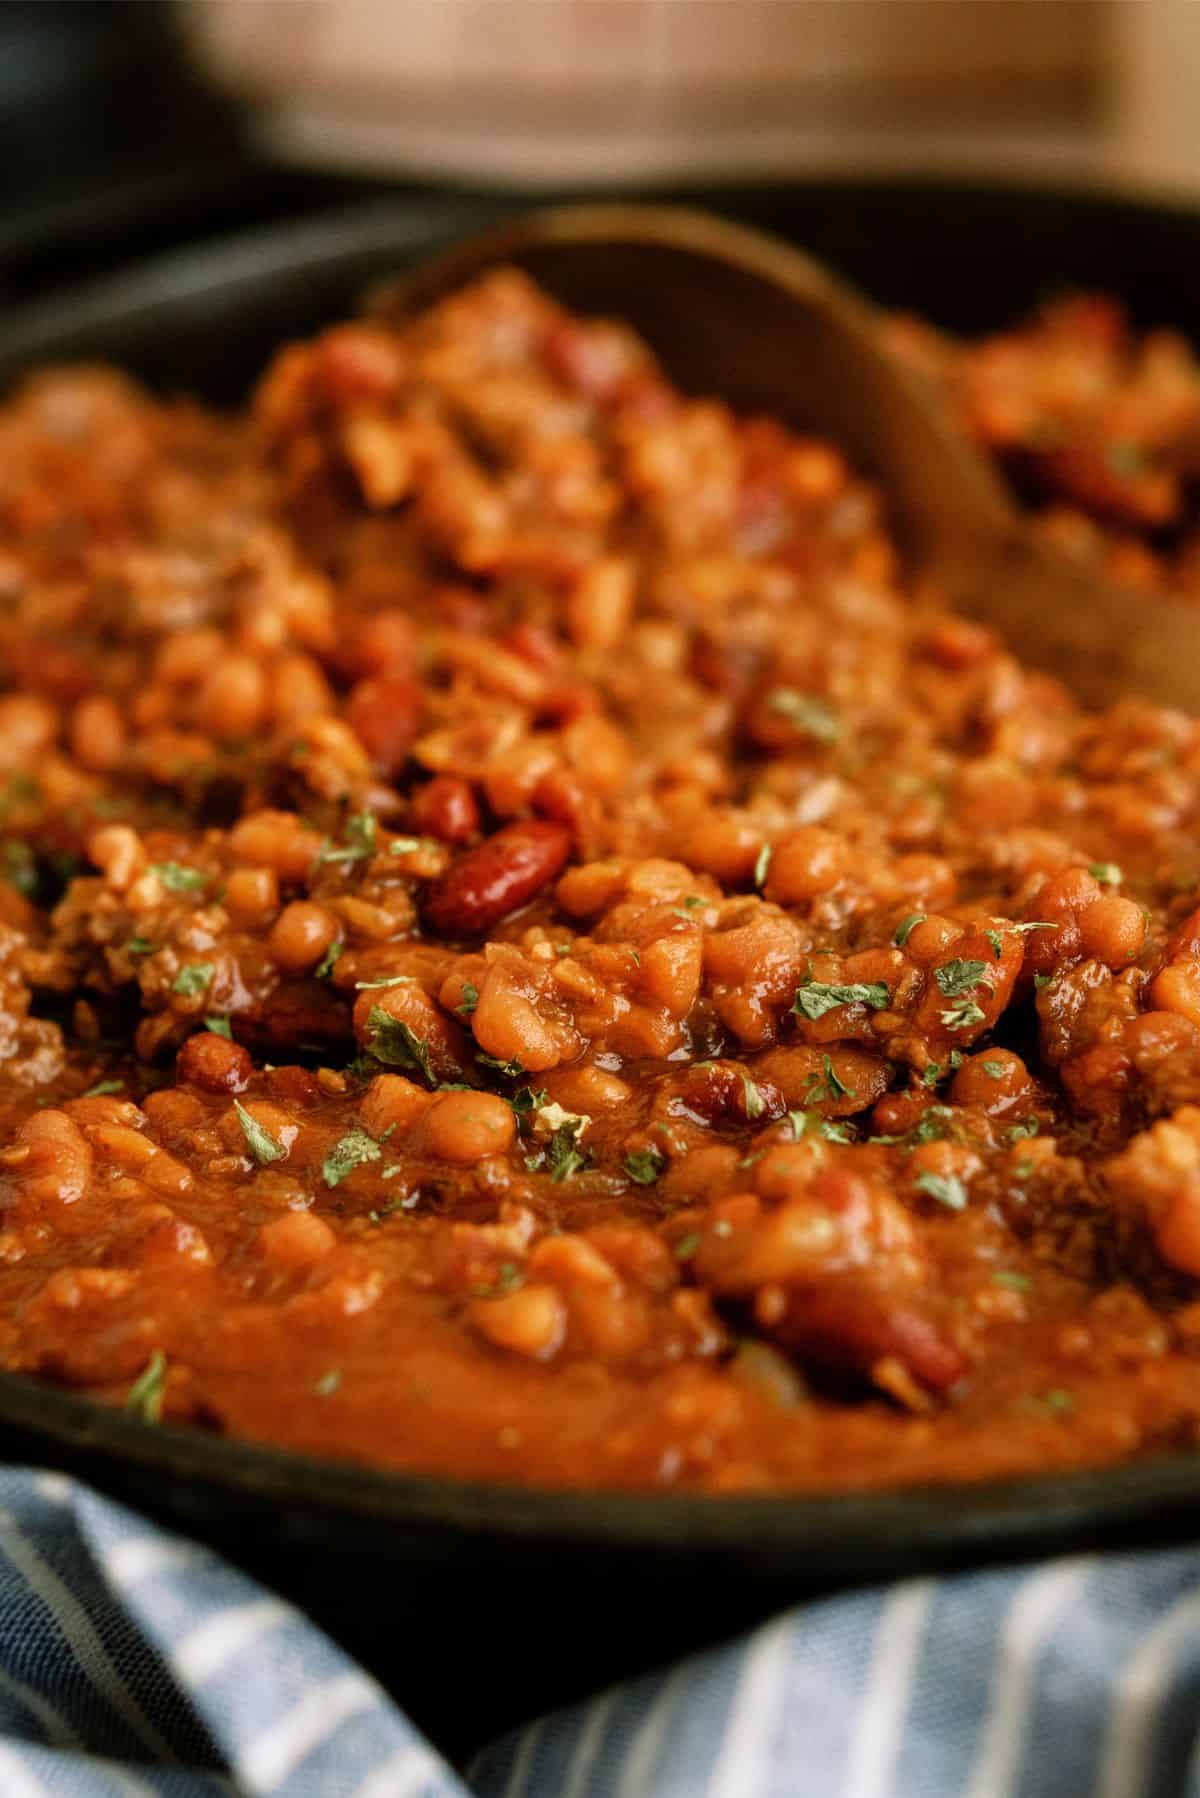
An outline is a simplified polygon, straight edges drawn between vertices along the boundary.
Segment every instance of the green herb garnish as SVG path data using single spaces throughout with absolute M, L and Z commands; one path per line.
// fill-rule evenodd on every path
M 253 1116 L 239 1101 L 234 1099 L 234 1109 L 240 1123 L 249 1149 L 254 1160 L 261 1165 L 267 1165 L 285 1157 L 286 1150 Z
M 1115 863 L 1094 863 L 1088 866 L 1088 873 L 1101 884 L 1116 886 L 1121 884 L 1123 877 L 1122 869 Z
M 204 1026 L 210 1032 L 231 1041 L 232 1035 L 230 1020 L 228 1016 L 212 1015 L 204 1018 Z
M 173 861 L 153 864 L 150 871 L 157 876 L 163 885 L 171 892 L 181 893 L 199 890 L 206 884 L 208 877 L 200 871 Z
M 322 1172 L 325 1184 L 331 1188 L 336 1187 L 355 1167 L 382 1159 L 382 1150 L 380 1144 L 359 1126 L 355 1126 L 338 1140 L 323 1161 Z
M 370 1038 L 370 1053 L 389 1066 L 395 1066 L 418 1072 L 430 1087 L 436 1084 L 429 1045 L 405 1022 L 393 1016 L 377 1005 L 370 1008 L 367 1021 Z
M 38 879 L 35 859 L 32 851 L 26 843 L 15 840 L 6 840 L 0 849 L 0 861 L 3 878 L 11 884 L 26 898 L 32 898 L 37 891 Z
M 462 984 L 460 1002 L 454 1009 L 457 1014 L 465 1017 L 471 1015 L 477 1007 L 479 995 L 478 990 L 473 983 L 465 980 Z
M 546 1089 L 536 1089 L 526 1086 L 519 1089 L 508 1101 L 514 1112 L 519 1116 L 538 1111 L 549 1102 Z
M 918 925 L 926 921 L 928 915 L 923 913 L 913 913 L 908 916 L 897 926 L 893 939 L 896 946 L 905 947 L 912 932 Z
M 768 695 L 767 702 L 770 709 L 784 718 L 797 729 L 817 740 L 827 744 L 836 741 L 841 731 L 840 721 L 828 703 L 817 697 L 791 688 L 776 688 Z
M 477 1285 L 470 1288 L 470 1296 L 477 1299 L 489 1299 L 504 1296 L 519 1287 L 523 1282 L 523 1272 L 515 1263 L 504 1263 L 499 1268 L 497 1278 L 494 1283 Z
M 799 1141 L 812 1135 L 834 1143 L 849 1144 L 855 1140 L 850 1126 L 825 1117 L 819 1111 L 792 1109 L 785 1114 L 794 1140 Z
M 955 1175 L 939 1175 L 926 1171 L 919 1173 L 914 1183 L 918 1190 L 927 1194 L 948 1208 L 956 1211 L 964 1209 L 967 1204 L 967 1191 L 961 1179 Z
M 773 846 L 768 843 L 764 843 L 759 851 L 755 862 L 753 874 L 753 883 L 755 887 L 760 889 L 765 885 L 773 853 Z
M 806 1100 L 815 1102 L 823 1098 L 834 1100 L 840 1097 L 852 1097 L 856 1096 L 839 1077 L 827 1052 L 822 1057 L 824 1078 L 815 1073 L 810 1078 L 809 1086 L 804 1096 Z
M 740 1076 L 743 1087 L 745 1116 L 749 1122 L 760 1118 L 766 1110 L 766 1102 L 760 1089 L 748 1076 L 743 1073 Z
M 214 967 L 210 964 L 192 964 L 182 967 L 172 984 L 172 991 L 182 996 L 195 997 L 205 992 L 211 983 L 214 975 Z
M 100 1080 L 84 1092 L 81 1096 L 86 1098 L 123 1093 L 125 1086 L 124 1081 L 118 1079 Z
M 940 1011 L 939 1016 L 943 1026 L 950 1030 L 963 1030 L 985 1021 L 986 1014 L 977 1002 L 968 998 L 959 1001 L 954 1005 Z
M 625 1156 L 622 1165 L 625 1172 L 631 1180 L 640 1185 L 650 1185 L 657 1181 L 666 1167 L 666 1157 L 655 1147 L 651 1146 L 643 1150 L 631 1152 Z
M 955 958 L 935 969 L 935 981 L 940 991 L 947 997 L 956 997 L 974 988 L 987 972 L 987 965 L 981 960 Z
M 875 1010 L 885 1009 L 890 1001 L 889 989 L 885 983 L 879 982 L 832 985 L 808 979 L 797 988 L 792 1010 L 815 1022 L 831 1010 L 843 1005 L 861 1003 Z
M 329 977 L 346 946 L 344 940 L 337 940 L 331 944 L 320 962 L 314 970 L 315 978 L 325 979 Z
M 327 842 L 318 853 L 316 860 L 317 865 L 336 863 L 350 863 L 371 858 L 376 852 L 378 827 L 377 819 L 373 813 L 366 810 L 350 815 L 346 824 L 346 836 L 348 840 L 345 846 L 338 848 Z
M 1023 1293 L 1030 1291 L 1033 1283 L 1029 1276 L 1016 1271 L 1004 1270 L 997 1270 L 991 1274 L 992 1284 L 1005 1289 Z
M 160 1349 L 155 1349 L 144 1369 L 131 1386 L 125 1401 L 125 1408 L 146 1423 L 157 1424 L 161 1421 L 167 1366 L 166 1357 Z

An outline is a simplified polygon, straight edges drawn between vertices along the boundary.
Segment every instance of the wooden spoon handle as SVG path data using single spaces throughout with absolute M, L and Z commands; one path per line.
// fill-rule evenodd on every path
M 1019 528 L 999 540 L 975 542 L 968 559 L 942 567 L 940 585 L 955 608 L 996 630 L 1023 660 L 1058 676 L 1089 706 L 1104 708 L 1124 696 L 1137 695 L 1188 711 L 1200 710 L 1200 604 L 1190 600 L 1137 592 L 1105 579 Z

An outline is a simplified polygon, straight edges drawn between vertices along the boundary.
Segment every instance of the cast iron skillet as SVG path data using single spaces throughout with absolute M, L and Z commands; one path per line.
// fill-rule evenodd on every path
M 454 1752 L 557 1699 L 728 1627 L 801 1587 L 1100 1542 L 1144 1542 L 1187 1534 L 1200 1493 L 1200 1455 L 1191 1454 L 1094 1473 L 878 1495 L 758 1498 L 558 1492 L 380 1473 L 166 1427 L 155 1429 L 51 1387 L 0 1375 L 0 1453 L 69 1470 L 196 1535 L 207 1537 L 292 1593 L 400 1689 L 411 1712 Z M 788 235 L 841 268 L 885 303 L 911 306 L 948 327 L 981 328 L 1012 316 L 1048 287 L 1091 284 L 1121 294 L 1146 321 L 1200 321 L 1200 213 L 1090 196 L 938 185 L 822 182 L 782 189 L 686 196 Z M 113 358 L 154 383 L 224 402 L 239 397 L 277 343 L 348 312 L 368 284 L 497 217 L 495 202 L 441 197 L 370 205 L 339 217 L 289 225 L 175 254 L 9 317 L 0 325 L 0 385 L 46 359 Z M 479 1662 L 468 1712 L 451 1699 L 447 1668 L 459 1691 L 473 1652 Z M 525 1649 L 516 1669 L 510 1650 L 512 1607 L 519 1606 Z M 397 1593 L 412 1614 L 397 1628 Z M 586 1615 L 586 1631 L 563 1630 Z

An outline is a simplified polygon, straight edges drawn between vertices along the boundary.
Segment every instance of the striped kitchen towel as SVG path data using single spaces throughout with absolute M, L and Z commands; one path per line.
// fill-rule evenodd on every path
M 260 1798 L 763 1798 L 1200 1798 L 1200 1556 L 1189 1550 L 1059 1560 L 1035 1567 L 918 1580 L 801 1605 L 745 1637 L 535 1722 L 484 1752 L 465 1776 L 450 1770 L 383 1690 L 298 1613 L 203 1548 L 169 1534 L 60 1475 L 0 1470 L 0 1798 Z

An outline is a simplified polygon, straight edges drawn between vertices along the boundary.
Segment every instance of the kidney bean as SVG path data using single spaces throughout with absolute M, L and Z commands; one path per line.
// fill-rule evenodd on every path
M 419 729 L 422 700 L 419 689 L 407 679 L 386 676 L 359 681 L 351 691 L 346 707 L 346 721 L 370 756 L 378 771 L 385 776 L 395 776 L 403 766 Z
M 437 775 L 425 785 L 418 788 L 410 800 L 409 823 L 415 832 L 449 843 L 463 843 L 478 832 L 480 822 L 478 804 L 470 786 L 464 781 L 449 775 Z
M 424 911 L 428 925 L 442 936 L 463 937 L 481 934 L 524 905 L 560 873 L 570 853 L 571 835 L 564 825 L 542 818 L 507 825 L 464 854 L 431 889 L 425 900 Z
M 883 1286 L 877 1291 L 846 1278 L 789 1294 L 787 1312 L 772 1332 L 803 1359 L 848 1367 L 867 1375 L 877 1361 L 891 1356 L 898 1360 L 921 1385 L 939 1394 L 954 1386 L 967 1370 L 967 1358 L 947 1337 L 916 1295 L 893 1295 Z

